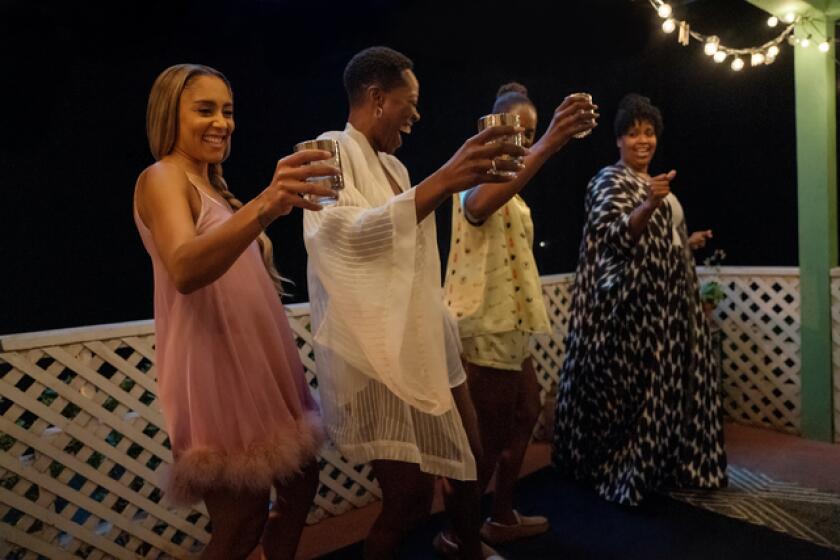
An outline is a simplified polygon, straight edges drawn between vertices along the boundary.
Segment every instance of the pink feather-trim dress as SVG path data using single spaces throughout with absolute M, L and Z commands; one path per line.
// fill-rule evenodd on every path
M 164 489 L 167 500 L 178 505 L 196 504 L 209 490 L 260 491 L 299 472 L 302 466 L 316 459 L 324 438 L 317 407 L 310 390 L 285 311 L 264 266 L 258 245 L 255 240 L 219 279 L 187 295 L 178 292 L 156 249 L 150 232 L 134 209 L 135 222 L 153 265 L 156 368 L 159 398 L 175 461 L 165 476 Z M 233 215 L 232 210 L 196 187 L 201 197 L 201 210 L 195 227 L 199 236 L 221 225 Z

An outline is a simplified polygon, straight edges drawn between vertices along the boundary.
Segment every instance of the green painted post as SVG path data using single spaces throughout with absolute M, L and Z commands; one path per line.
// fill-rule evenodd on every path
M 802 431 L 805 438 L 832 441 L 833 432 L 831 299 L 830 290 L 830 268 L 838 264 L 837 227 L 836 101 L 835 52 L 833 44 L 830 53 L 823 53 L 814 48 L 795 47 L 796 134 L 797 141 L 799 252 L 801 307 L 801 337 Z M 828 18 L 820 30 L 823 36 L 834 37 L 834 21 Z
M 814 46 L 808 48 L 794 47 L 796 107 L 798 186 L 799 255 L 801 307 L 801 426 L 804 437 L 831 442 L 834 430 L 840 426 L 833 426 L 832 343 L 830 268 L 838 265 L 837 226 L 836 95 L 835 42 L 830 39 L 831 49 L 828 53 L 819 52 Z M 840 15 L 840 0 L 746 0 L 777 17 L 791 12 L 825 20 L 817 24 L 819 35 L 833 39 L 835 22 Z

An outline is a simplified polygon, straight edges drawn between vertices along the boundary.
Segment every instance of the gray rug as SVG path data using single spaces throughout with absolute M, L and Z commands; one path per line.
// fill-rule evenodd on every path
M 667 494 L 673 498 L 716 513 L 766 527 L 823 546 L 840 551 L 840 495 L 804 487 L 797 484 L 777 481 L 761 473 L 730 465 L 728 471 L 730 482 L 728 488 L 716 491 L 684 490 L 671 491 Z

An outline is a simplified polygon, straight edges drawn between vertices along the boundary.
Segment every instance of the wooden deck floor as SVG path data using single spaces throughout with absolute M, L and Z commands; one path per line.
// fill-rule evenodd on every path
M 840 493 L 840 445 L 811 441 L 773 431 L 730 423 L 726 424 L 726 445 L 730 463 L 763 473 L 777 480 L 798 483 L 804 486 Z M 297 558 L 301 560 L 313 559 L 363 539 L 379 512 L 379 504 L 375 503 L 366 507 L 306 528 L 303 534 Z M 522 477 L 546 466 L 550 461 L 550 445 L 546 443 L 533 443 L 529 449 L 523 468 Z M 441 495 L 438 491 L 433 508 L 434 512 L 442 510 Z M 256 550 L 248 560 L 258 560 L 262 558 L 261 551 Z

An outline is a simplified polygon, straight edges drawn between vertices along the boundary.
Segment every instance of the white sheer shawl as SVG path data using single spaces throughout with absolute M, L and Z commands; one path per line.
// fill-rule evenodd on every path
M 349 459 L 359 462 L 387 459 L 418 463 L 423 471 L 460 479 L 475 479 L 475 464 L 461 420 L 451 396 L 450 385 L 464 381 L 456 324 L 442 304 L 440 265 L 433 214 L 417 225 L 413 190 L 406 169 L 394 156 L 375 152 L 363 135 L 348 124 L 344 132 L 330 132 L 321 136 L 339 141 L 345 185 L 337 203 L 319 212 L 304 212 L 304 237 L 309 256 L 308 280 L 319 387 L 325 421 L 332 440 Z M 395 196 L 385 170 L 404 192 Z

